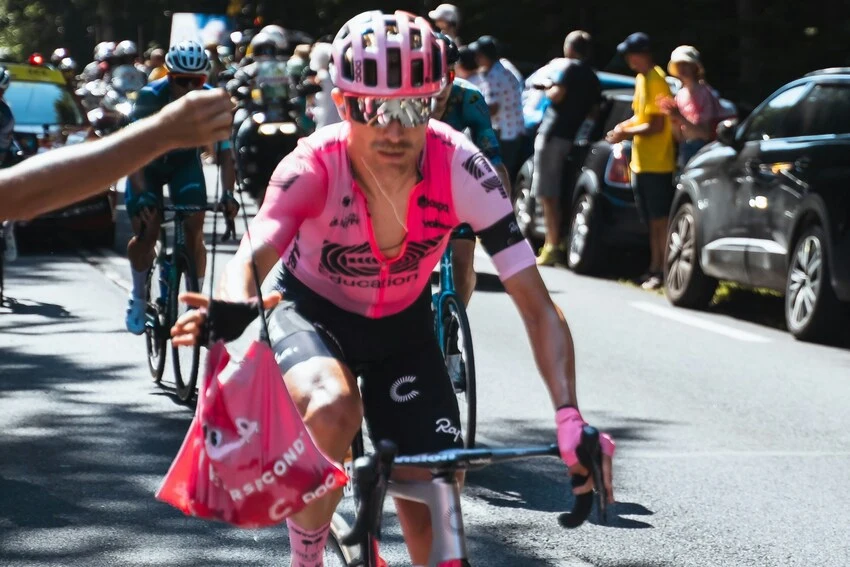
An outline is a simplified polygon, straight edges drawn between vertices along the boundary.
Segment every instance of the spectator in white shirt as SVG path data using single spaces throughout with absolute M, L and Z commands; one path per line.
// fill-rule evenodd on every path
M 489 36 L 482 36 L 469 47 L 474 51 L 480 70 L 481 81 L 479 85 L 489 106 L 494 129 L 498 136 L 504 162 L 513 180 L 516 174 L 518 157 L 522 147 L 525 128 L 521 100 L 521 82 L 500 62 L 498 48 L 494 39 Z

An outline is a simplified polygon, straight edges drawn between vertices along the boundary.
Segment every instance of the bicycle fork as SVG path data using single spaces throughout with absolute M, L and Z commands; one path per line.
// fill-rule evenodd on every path
M 409 483 L 393 481 L 389 483 L 387 494 L 427 505 L 430 513 L 433 538 L 429 565 L 437 567 L 468 567 L 466 541 L 460 499 L 460 489 L 454 482 L 453 473 L 435 477 L 430 483 L 414 482 Z

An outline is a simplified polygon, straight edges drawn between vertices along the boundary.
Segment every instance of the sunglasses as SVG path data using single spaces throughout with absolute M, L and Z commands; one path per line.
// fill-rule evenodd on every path
M 352 120 L 362 124 L 379 127 L 387 127 L 392 121 L 396 120 L 405 128 L 420 126 L 426 124 L 431 116 L 432 108 L 432 98 L 396 98 L 345 96 L 345 104 L 348 117 Z
M 169 80 L 174 84 L 182 88 L 200 88 L 205 84 L 207 77 L 202 75 L 169 75 Z

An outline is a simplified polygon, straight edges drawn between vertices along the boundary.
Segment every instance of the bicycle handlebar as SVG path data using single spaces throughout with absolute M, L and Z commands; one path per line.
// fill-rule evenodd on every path
M 351 531 L 343 535 L 340 540 L 343 545 L 354 545 L 364 543 L 368 534 L 379 534 L 384 502 L 393 466 L 428 468 L 438 475 L 451 474 L 460 470 L 477 470 L 494 463 L 544 456 L 560 456 L 558 445 L 534 446 L 505 448 L 453 449 L 430 454 L 396 457 L 397 447 L 389 441 L 380 441 L 373 454 L 359 458 L 354 462 L 353 477 L 355 488 L 360 493 L 360 505 Z M 607 496 L 602 477 L 601 451 L 598 429 L 585 424 L 577 453 L 580 462 L 593 476 L 598 509 L 602 524 L 607 522 L 606 506 Z M 573 509 L 558 516 L 559 524 L 565 528 L 577 528 L 585 522 L 593 508 L 594 490 L 576 496 Z M 583 486 L 590 476 L 575 477 L 571 479 L 572 488 Z

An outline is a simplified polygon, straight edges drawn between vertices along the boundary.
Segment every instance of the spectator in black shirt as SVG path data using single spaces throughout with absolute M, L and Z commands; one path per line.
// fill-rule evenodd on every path
M 562 261 L 564 248 L 561 243 L 561 208 L 560 204 L 565 167 L 581 124 L 596 110 L 601 96 L 600 83 L 594 71 L 587 62 L 591 52 L 591 36 L 585 31 L 574 31 L 567 35 L 564 43 L 565 67 L 557 82 L 548 81 L 534 86 L 545 90 L 551 104 L 546 110 L 535 140 L 534 151 L 534 169 L 532 181 L 532 194 L 542 203 L 546 230 L 546 241 L 537 259 L 538 265 L 552 265 Z

